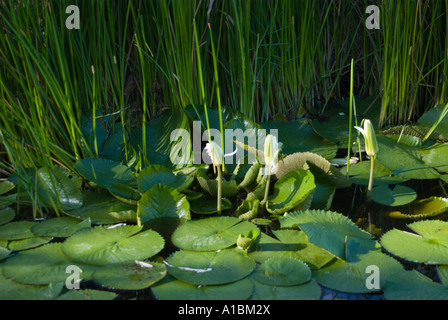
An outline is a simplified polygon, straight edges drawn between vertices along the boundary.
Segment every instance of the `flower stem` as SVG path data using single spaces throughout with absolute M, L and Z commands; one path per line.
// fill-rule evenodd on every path
M 260 203 L 263 205 L 266 203 L 268 195 L 270 184 L 270 176 L 271 170 L 269 166 L 268 171 L 267 180 L 266 182 L 265 193 L 263 201 Z
M 219 215 L 221 212 L 221 206 L 222 198 L 221 200 L 222 192 L 222 175 L 221 166 L 219 165 L 216 166 L 217 170 L 218 179 L 217 188 L 217 210 Z
M 374 164 L 376 156 L 371 156 L 371 163 L 370 174 L 368 188 L 368 193 L 367 200 L 370 201 L 371 201 L 373 185 L 373 180 L 374 168 Z

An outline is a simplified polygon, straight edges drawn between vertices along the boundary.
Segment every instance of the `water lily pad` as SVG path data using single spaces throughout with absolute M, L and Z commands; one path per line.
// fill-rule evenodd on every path
M 70 236 L 77 231 L 83 228 L 90 227 L 91 224 L 89 219 L 84 220 L 80 220 L 72 217 L 64 216 L 50 219 L 39 223 L 33 226 L 31 230 L 33 234 L 40 236 L 53 237 L 64 238 Z
M 15 222 L 11 222 L 7 224 L 0 226 L 0 239 L 5 240 L 17 240 L 30 238 L 36 236 L 32 233 L 31 229 L 37 222 L 25 221 L 17 221 Z
M 383 289 L 384 295 L 386 299 L 391 300 L 448 300 L 448 289 L 440 284 L 432 280 L 414 269 L 403 273 L 401 273 L 387 279 L 387 282 Z
M 249 298 L 253 291 L 253 286 L 252 281 L 247 278 L 227 284 L 206 286 L 200 286 L 192 284 L 167 276 L 162 281 L 151 287 L 151 289 L 155 297 L 159 300 L 194 300 L 198 301 L 209 300 L 245 300 Z
M 113 206 L 124 204 L 119 200 L 110 194 L 110 192 L 101 188 L 100 188 L 83 191 L 83 205 L 81 208 L 65 212 L 69 215 L 81 219 L 90 219 L 93 224 L 111 224 L 126 221 L 126 216 L 122 217 L 115 214 L 116 210 L 110 210 Z
M 96 301 L 105 300 L 112 300 L 116 298 L 117 294 L 116 293 L 100 290 L 88 289 L 84 289 L 82 290 L 70 290 L 56 298 L 55 300 L 98 300 Z
M 30 284 L 48 284 L 52 283 L 65 282 L 70 273 L 66 273 L 67 266 L 74 265 L 81 269 L 80 277 L 85 280 L 90 280 L 92 272 L 96 269 L 94 266 L 76 263 L 68 259 L 61 251 L 61 243 L 52 243 L 36 248 L 20 252 L 5 261 L 2 265 L 3 273 L 5 277 L 13 279 L 21 283 Z
M 113 228 L 97 227 L 87 229 L 83 229 L 79 231 L 65 241 L 62 246 L 62 252 L 71 259 L 78 262 L 94 265 L 100 265 L 146 259 L 156 254 L 164 248 L 164 240 L 159 234 L 152 230 L 141 232 L 142 227 L 138 226 L 125 226 L 127 225 Z
M 16 215 L 14 210 L 11 208 L 8 207 L 1 210 L 0 211 L 0 225 L 6 224 L 7 223 L 13 220 L 15 216 Z
M 172 235 L 172 243 L 179 248 L 187 250 L 200 251 L 208 251 L 224 249 L 229 247 L 235 245 L 240 234 L 246 234 L 253 229 L 258 229 L 254 224 L 232 217 L 226 217 L 213 217 L 197 220 L 191 220 L 180 226 Z
M 8 248 L 13 251 L 20 251 L 29 249 L 33 248 L 46 244 L 52 240 L 53 240 L 53 237 L 34 237 L 30 238 L 18 240 L 15 240 L 9 241 Z
M 138 202 L 137 215 L 143 224 L 153 219 L 162 218 L 176 218 L 185 221 L 190 219 L 190 205 L 186 198 L 186 196 L 180 193 L 174 188 L 158 184 L 144 193 L 142 197 Z
M 110 160 L 97 158 L 93 158 L 91 159 L 82 159 L 75 165 L 75 169 L 88 180 L 104 188 L 108 188 L 116 184 L 124 184 L 126 185 L 135 184 L 136 181 L 133 173 L 130 168 L 118 162 Z
M 0 182 L 0 195 L 2 195 L 14 189 L 15 188 L 15 184 L 12 182 L 7 180 L 5 181 Z
M 215 285 L 224 284 L 240 280 L 250 274 L 255 267 L 255 261 L 238 251 L 232 250 L 224 250 L 216 252 L 177 251 L 166 259 L 168 273 L 178 279 L 183 281 L 198 285 Z
M 296 286 L 276 286 L 266 285 L 254 280 L 254 288 L 252 296 L 251 295 L 250 300 L 293 300 L 297 301 L 304 300 L 317 300 L 321 297 L 322 289 L 313 278 L 312 280 L 304 284 Z
M 252 276 L 254 279 L 264 284 L 275 286 L 291 286 L 303 284 L 311 280 L 311 271 L 307 265 L 301 261 L 297 259 L 289 257 L 274 257 L 267 260 L 258 266 Z
M 293 209 L 302 203 L 314 190 L 316 186 L 314 182 L 314 177 L 310 171 L 300 170 L 295 170 L 288 173 L 275 183 L 274 190 L 274 194 L 268 198 L 267 209 L 271 214 L 281 214 Z
M 343 292 L 356 293 L 368 293 L 379 292 L 384 286 L 387 279 L 391 276 L 404 271 L 400 263 L 391 257 L 377 251 L 368 251 L 370 252 L 359 254 L 354 254 L 345 261 L 341 260 L 335 260 L 327 266 L 319 270 L 313 272 L 313 276 L 319 284 L 331 289 Z M 379 272 L 379 288 L 368 288 L 366 285 L 367 278 L 372 274 L 368 270 L 369 265 L 378 267 Z
M 443 111 L 443 107 L 435 107 L 430 109 L 421 116 L 417 123 L 418 126 L 423 127 L 431 128 L 438 120 Z M 438 138 L 441 140 L 448 140 L 448 117 L 445 116 L 441 121 L 437 127 L 435 129 L 440 136 Z
M 257 200 L 250 200 L 252 201 L 244 200 L 243 200 L 242 204 L 235 210 L 234 215 L 238 216 L 239 219 L 248 220 L 256 218 L 258 211 L 259 207 L 259 203 L 260 201 L 256 199 Z
M 388 185 L 384 185 L 373 188 L 372 193 L 372 200 L 380 204 L 395 207 L 405 205 L 414 201 L 417 197 L 417 193 L 412 189 L 408 187 L 397 185 L 391 190 Z
M 385 213 L 390 217 L 394 218 L 409 219 L 413 219 L 415 220 L 433 218 L 437 217 L 448 211 L 448 199 L 444 198 L 436 197 L 431 197 L 431 198 L 419 200 L 411 203 L 410 204 L 397 207 L 392 211 Z
M 109 192 L 115 197 L 119 200 L 126 203 L 127 204 L 133 205 L 137 205 L 138 200 L 140 200 L 141 196 L 139 192 L 127 185 L 121 184 L 114 184 L 109 188 Z
M 393 172 L 376 160 L 375 159 L 374 165 L 373 186 L 381 185 L 396 184 L 409 180 L 405 177 L 395 176 Z M 350 165 L 349 170 L 349 178 L 351 182 L 357 185 L 368 186 L 370 177 L 370 173 L 371 161 L 363 161 L 354 165 Z
M 0 272 L 0 300 L 22 300 L 20 301 L 29 300 L 51 300 L 57 297 L 61 291 L 64 283 L 52 283 L 48 285 L 38 285 L 40 286 L 22 284 L 12 280 L 8 279 L 3 276 L 2 272 Z
M 111 264 L 110 264 L 97 269 L 92 276 L 95 282 L 103 286 L 113 290 L 141 290 L 149 287 L 163 278 L 166 274 L 166 268 L 164 264 L 150 261 L 149 262 L 137 261 L 132 262 Z
M 282 228 L 287 228 L 295 226 L 299 226 L 302 231 L 306 234 L 310 242 L 321 248 L 326 250 L 341 259 L 345 259 L 347 241 L 354 240 L 367 248 L 374 249 L 376 245 L 372 239 L 370 234 L 358 228 L 353 222 L 343 215 L 333 211 L 315 210 L 308 210 L 306 211 L 300 211 L 286 214 L 284 217 L 280 218 L 280 224 Z
M 212 196 L 216 197 L 217 193 L 217 188 L 218 184 L 216 179 L 210 179 L 207 175 L 203 174 L 198 174 L 197 179 L 202 189 Z M 222 197 L 232 197 L 236 195 L 238 191 L 236 180 L 232 179 L 230 180 L 222 179 L 221 183 L 222 191 Z
M 187 175 L 177 174 L 178 175 L 173 174 L 171 170 L 164 166 L 160 165 L 150 165 L 141 171 L 137 179 L 138 185 L 139 190 L 142 192 L 146 191 L 159 184 L 171 187 L 175 189 L 180 192 L 186 189 L 190 186 L 194 179 L 193 177 Z
M 51 203 L 54 202 L 59 205 L 61 209 L 66 210 L 75 209 L 82 206 L 82 197 L 80 189 L 80 180 L 76 175 L 61 167 L 57 166 L 53 169 L 47 168 L 41 168 L 36 171 L 36 179 L 37 187 L 36 189 L 40 197 L 47 206 L 51 206 Z
M 11 250 L 4 247 L 0 247 L 0 261 L 7 257 L 8 257 L 11 252 Z
M 423 161 L 416 153 L 414 148 L 401 144 L 386 136 L 378 135 L 377 138 L 379 149 L 377 156 L 377 160 L 383 165 L 393 172 L 392 173 L 400 178 L 408 180 L 413 179 L 421 180 L 426 179 L 437 179 L 440 175 L 432 168 Z
M 190 201 L 190 207 L 191 211 L 197 214 L 211 214 L 216 213 L 218 212 L 217 205 L 217 199 L 212 197 L 201 197 L 201 198 L 195 201 Z M 230 209 L 232 208 L 232 204 L 228 199 L 222 198 L 221 201 L 221 211 L 225 211 Z
M 413 262 L 431 264 L 448 264 L 448 222 L 434 220 L 420 221 L 407 225 L 414 233 L 393 229 L 382 236 L 380 241 L 382 246 L 389 252 L 394 255 Z
M 444 286 L 444 287 L 448 288 L 448 266 L 439 266 L 441 265 L 437 266 L 437 273 L 441 282 Z
M 442 144 L 438 143 L 431 146 L 423 148 L 418 148 L 417 153 L 421 155 L 424 163 L 433 168 L 439 172 L 448 173 L 448 165 L 447 161 L 448 155 L 448 143 Z

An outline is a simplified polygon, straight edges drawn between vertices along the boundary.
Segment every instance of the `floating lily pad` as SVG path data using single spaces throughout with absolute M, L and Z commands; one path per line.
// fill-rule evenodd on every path
M 239 219 L 248 220 L 256 218 L 258 212 L 259 206 L 259 200 L 253 200 L 249 201 L 247 200 L 243 200 L 242 204 L 235 210 L 234 215 L 238 216 Z
M 143 224 L 153 219 L 162 218 L 176 218 L 185 221 L 190 219 L 190 205 L 186 198 L 186 196 L 180 193 L 174 188 L 158 184 L 144 193 L 138 204 L 137 215 Z
M 268 212 L 275 214 L 282 214 L 295 208 L 303 202 L 314 190 L 316 186 L 314 182 L 314 177 L 310 171 L 300 170 L 295 170 L 288 173 L 275 183 L 274 190 L 274 194 L 268 198 L 267 207 Z
M 52 283 L 48 285 L 38 285 L 40 286 L 22 284 L 12 280 L 8 279 L 3 276 L 2 272 L 0 272 L 0 300 L 22 300 L 20 301 L 29 300 L 51 300 L 57 297 L 61 291 L 64 283 Z
M 1 210 L 0 211 L 0 225 L 6 224 L 7 223 L 13 220 L 15 216 L 16 215 L 14 210 L 11 208 L 8 207 Z
M 353 222 L 343 215 L 333 211 L 315 210 L 309 210 L 305 211 L 300 211 L 286 214 L 285 216 L 280 218 L 280 224 L 282 228 L 289 228 L 297 225 L 307 236 L 310 242 L 342 259 L 345 259 L 347 241 L 352 240 L 356 241 L 366 248 L 374 249 L 376 245 L 372 239 L 370 234 L 358 228 Z
M 227 284 L 206 286 L 200 286 L 192 284 L 167 276 L 162 281 L 151 287 L 151 289 L 155 297 L 159 300 L 194 300 L 198 301 L 209 300 L 245 300 L 249 298 L 253 291 L 253 286 L 252 281 L 247 278 Z
M 80 278 L 90 281 L 92 272 L 96 269 L 94 266 L 75 263 L 62 254 L 61 249 L 61 243 L 52 243 L 36 248 L 20 252 L 5 261 L 2 265 L 3 273 L 5 277 L 13 279 L 21 283 L 30 284 L 48 284 L 52 283 L 65 282 L 70 273 L 66 273 L 68 266 L 74 265 L 81 269 Z
M 190 207 L 191 211 L 197 214 L 211 214 L 216 213 L 218 212 L 217 205 L 217 199 L 212 197 L 202 197 L 199 199 L 194 201 L 190 201 Z M 225 211 L 230 209 L 232 208 L 232 204 L 228 199 L 222 198 L 221 201 L 221 211 Z
M 393 172 L 376 160 L 375 159 L 374 165 L 373 186 L 381 185 L 396 184 L 407 181 L 409 179 L 399 176 L 395 176 Z M 350 165 L 349 169 L 350 181 L 357 185 L 368 186 L 370 177 L 370 173 L 371 161 L 363 161 L 354 165 Z
M 18 221 L 14 222 L 11 222 L 7 224 L 0 226 L 0 240 L 17 240 L 31 238 L 36 236 L 31 232 L 31 228 L 36 224 L 36 222 L 26 221 Z
M 59 205 L 61 209 L 66 210 L 75 209 L 82 206 L 82 197 L 80 189 L 80 180 L 76 175 L 61 167 L 57 166 L 53 169 L 47 168 L 41 168 L 36 171 L 37 191 L 40 197 L 44 201 L 47 206 L 51 206 L 52 201 Z
M 382 236 L 380 241 L 382 246 L 389 252 L 394 255 L 412 262 L 431 264 L 440 264 L 444 265 L 448 264 L 448 222 L 433 220 L 428 221 L 421 221 L 410 224 L 407 226 L 416 233 L 411 233 L 395 229 L 388 232 Z
M 254 286 L 253 293 L 249 300 L 293 300 L 297 301 L 304 300 L 317 300 L 321 297 L 322 289 L 313 278 L 312 280 L 304 284 L 296 286 L 276 286 L 266 285 L 254 280 L 253 282 Z
M 0 247 L 0 261 L 7 257 L 8 257 L 11 252 L 11 250 L 4 247 Z
M 331 289 L 343 292 L 354 293 L 368 293 L 379 292 L 384 286 L 387 279 L 391 276 L 404 271 L 400 263 L 391 257 L 377 251 L 368 251 L 370 252 L 359 254 L 353 254 L 345 260 L 335 260 L 327 266 L 317 271 L 313 271 L 313 276 L 319 284 Z M 377 267 L 379 282 L 374 284 L 380 286 L 368 288 L 366 284 L 371 273 L 367 267 L 372 266 Z
M 164 166 L 160 165 L 150 165 L 141 171 L 137 179 L 139 191 L 143 192 L 149 190 L 153 187 L 159 184 L 171 187 L 175 189 L 180 192 L 186 189 L 190 186 L 194 179 L 193 177 L 186 175 L 179 174 L 177 175 L 173 174 L 171 170 Z
M 443 108 L 439 107 L 435 107 L 430 109 L 421 116 L 417 122 L 417 126 L 430 128 L 436 123 L 437 123 L 439 118 L 443 112 Z M 435 129 L 439 134 L 439 139 L 448 141 L 448 117 L 445 116 L 438 125 Z
M 415 270 L 411 270 L 396 275 L 387 279 L 387 282 L 383 289 L 384 295 L 386 299 L 391 300 L 448 300 L 448 289 L 440 284 L 432 280 L 419 272 Z
M 197 251 L 208 251 L 224 249 L 229 247 L 235 245 L 240 234 L 246 234 L 253 229 L 258 229 L 254 224 L 232 217 L 226 217 L 214 217 L 197 220 L 191 220 L 180 226 L 172 235 L 172 241 L 174 245 L 182 249 Z
M 82 290 L 70 290 L 56 298 L 56 300 L 95 300 L 99 301 L 100 300 L 112 300 L 116 298 L 117 294 L 116 293 L 100 290 L 88 289 L 84 289 Z
M 437 266 L 437 273 L 441 282 L 444 286 L 444 287 L 448 288 L 448 266 L 439 266 L 441 265 Z
M 412 189 L 408 187 L 397 185 L 391 190 L 388 185 L 384 185 L 373 188 L 372 193 L 372 200 L 380 204 L 395 207 L 405 205 L 414 201 L 417 197 L 417 193 Z
M 422 160 L 429 166 L 440 172 L 448 173 L 448 165 L 447 161 L 448 157 L 448 143 L 442 144 L 437 143 L 429 147 L 421 148 L 416 151 L 422 156 Z
M 124 204 L 122 202 L 110 194 L 110 192 L 101 188 L 83 191 L 83 205 L 81 208 L 65 212 L 69 215 L 81 219 L 90 219 L 93 224 L 112 224 L 126 221 L 126 215 L 125 217 L 115 214 L 115 210 L 110 210 L 113 206 Z
M 386 136 L 377 135 L 378 147 L 379 145 L 379 151 L 376 157 L 379 162 L 390 170 L 391 170 L 394 175 L 404 180 L 417 179 L 417 180 L 430 179 L 437 179 L 440 175 L 432 168 L 420 159 L 414 148 L 401 144 Z
M 301 261 L 297 259 L 289 257 L 274 257 L 267 260 L 258 266 L 252 276 L 254 279 L 264 284 L 275 286 L 291 286 L 303 284 L 311 280 L 311 271 L 307 265 Z
M 0 195 L 2 195 L 14 189 L 15 188 L 15 184 L 12 182 L 7 180 L 5 181 L 0 182 Z
M 94 265 L 100 265 L 146 259 L 156 254 L 164 248 L 164 240 L 157 232 L 150 230 L 139 232 L 143 228 L 139 226 L 125 226 L 113 228 L 96 227 L 87 229 L 83 229 L 79 231 L 65 241 L 62 246 L 62 252 L 71 259 L 79 262 Z
M 141 194 L 137 191 L 129 186 L 122 184 L 114 184 L 109 188 L 109 192 L 115 197 L 119 200 L 128 204 L 133 205 L 137 205 L 138 200 L 140 200 L 141 196 Z
M 160 263 L 154 262 L 133 261 L 133 262 L 110 264 L 102 267 L 95 271 L 92 276 L 95 282 L 103 286 L 113 290 L 141 290 L 149 287 L 163 278 L 166 274 L 166 266 Z
M 448 199 L 444 198 L 436 197 L 431 197 L 431 198 L 419 200 L 414 202 L 407 205 L 400 206 L 396 208 L 392 211 L 385 213 L 392 218 L 411 219 L 417 220 L 422 219 L 435 218 L 443 214 L 448 211 Z
M 216 252 L 177 251 L 166 259 L 168 273 L 178 279 L 183 281 L 198 285 L 216 285 L 229 283 L 240 280 L 250 274 L 255 267 L 255 261 L 238 251 L 232 250 L 224 250 Z
M 67 217 L 58 217 L 46 220 L 37 224 L 33 226 L 31 230 L 33 234 L 40 236 L 53 237 L 64 238 L 70 236 L 77 231 L 83 228 L 90 227 L 91 224 L 89 219 L 84 220 L 80 220 L 72 217 Z
M 131 184 L 135 184 L 136 180 L 135 181 L 134 175 L 130 168 L 118 162 L 110 160 L 97 158 L 95 159 L 83 159 L 78 162 L 75 166 L 76 170 L 85 178 L 90 181 L 104 188 L 109 188 L 115 184 L 123 184 L 127 185 Z
M 206 174 L 201 174 L 196 177 L 202 189 L 212 196 L 217 196 L 217 188 L 218 184 L 216 179 L 210 179 Z M 231 197 L 235 196 L 238 192 L 237 184 L 235 180 L 233 179 L 230 180 L 222 179 L 221 183 L 222 191 L 222 197 Z
M 29 249 L 33 248 L 46 244 L 52 240 L 53 240 L 53 237 L 34 237 L 30 238 L 18 240 L 15 240 L 9 241 L 8 248 L 13 251 L 20 251 Z

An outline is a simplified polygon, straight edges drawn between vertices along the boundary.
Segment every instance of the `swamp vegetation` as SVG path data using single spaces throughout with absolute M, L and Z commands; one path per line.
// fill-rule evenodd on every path
M 448 31 L 448 0 L 370 1 L 281 1 L 191 0 L 43 1 L 0 1 L 0 299 L 276 300 L 363 299 L 375 300 L 448 299 Z M 380 29 L 367 29 L 365 8 L 376 4 L 380 11 Z M 79 7 L 80 29 L 67 29 L 68 5 Z

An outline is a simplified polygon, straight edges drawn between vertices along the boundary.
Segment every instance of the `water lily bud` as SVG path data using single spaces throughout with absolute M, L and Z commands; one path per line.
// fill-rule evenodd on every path
M 216 165 L 221 165 L 223 162 L 223 157 L 224 157 L 222 148 L 216 143 L 212 141 L 210 141 L 210 142 L 206 144 L 205 150 L 209 157 L 211 158 L 213 165 L 218 166 Z
M 278 154 L 278 142 L 277 137 L 272 135 L 268 135 L 265 140 L 264 153 L 265 161 L 267 172 L 275 173 L 275 169 L 277 164 Z
M 378 146 L 374 128 L 370 120 L 366 119 L 364 121 L 364 128 L 356 127 L 355 128 L 363 134 L 365 141 L 365 149 L 368 156 L 375 156 L 378 152 L 379 147 Z

